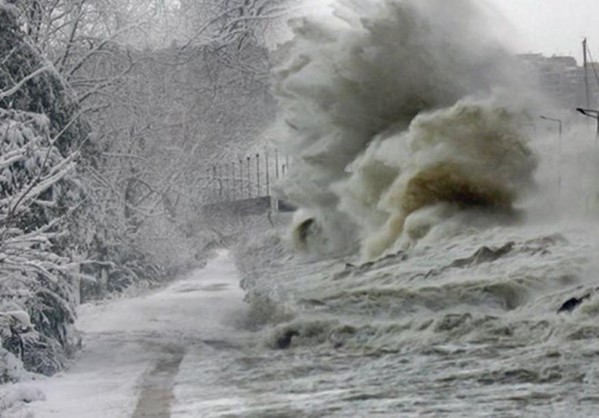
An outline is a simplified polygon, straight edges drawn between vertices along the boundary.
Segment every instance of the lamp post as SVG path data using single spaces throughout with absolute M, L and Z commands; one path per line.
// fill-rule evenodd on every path
M 540 114 L 540 118 L 547 121 L 555 122 L 558 124 L 559 144 L 559 150 L 561 153 L 562 132 L 563 134 L 562 127 L 562 120 L 545 116 Z
M 562 120 L 545 116 L 540 114 L 540 118 L 547 121 L 554 122 L 558 124 L 558 154 L 557 165 L 558 183 L 557 188 L 558 186 L 558 194 L 561 194 L 561 185 L 562 181 L 561 170 L 561 160 L 562 138 Z
M 576 108 L 577 111 L 582 114 L 588 117 L 596 119 L 597 123 L 596 140 L 599 141 L 599 110 L 583 108 Z

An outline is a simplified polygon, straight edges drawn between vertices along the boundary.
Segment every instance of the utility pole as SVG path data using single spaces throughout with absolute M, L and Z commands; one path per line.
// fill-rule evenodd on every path
M 591 104 L 591 98 L 589 86 L 588 75 L 588 69 L 587 50 L 588 52 L 587 45 L 587 40 L 585 37 L 582 43 L 583 47 L 583 58 L 584 80 L 585 84 L 586 102 L 586 109 L 590 108 Z

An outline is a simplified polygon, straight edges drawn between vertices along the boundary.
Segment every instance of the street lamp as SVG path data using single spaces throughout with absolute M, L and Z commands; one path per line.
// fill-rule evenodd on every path
M 598 142 L 599 140 L 599 110 L 591 109 L 580 108 L 576 108 L 577 111 L 585 116 L 593 118 L 597 120 L 597 127 L 596 138 Z
M 562 132 L 562 120 L 545 116 L 544 115 L 540 115 L 540 117 L 541 119 L 553 122 L 555 122 L 558 124 L 559 142 L 559 149 L 561 153 L 561 151 Z
M 561 185 L 562 181 L 561 170 L 561 160 L 562 138 L 562 120 L 545 116 L 540 114 L 540 118 L 547 121 L 556 122 L 558 125 L 558 131 L 559 135 L 558 140 L 558 154 L 557 165 L 558 185 L 557 183 L 558 190 L 558 194 L 561 194 Z

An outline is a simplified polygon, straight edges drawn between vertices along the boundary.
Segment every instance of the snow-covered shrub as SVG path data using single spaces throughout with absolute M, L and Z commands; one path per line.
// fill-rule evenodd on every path
M 1 347 L 0 348 L 0 384 L 11 382 L 17 382 L 22 378 L 25 373 L 22 361 L 9 351 Z M 1 405 L 0 410 L 2 410 Z
M 2 327 L 3 312 L 26 311 L 36 331 L 21 334 L 16 328 L 8 335 L 1 333 L 3 347 L 20 356 L 29 370 L 49 374 L 54 373 L 62 367 L 70 351 L 78 342 L 73 328 L 78 278 L 71 259 L 56 249 L 60 242 L 69 239 L 69 232 L 65 226 L 78 203 L 78 184 L 73 178 L 77 157 L 75 153 L 63 158 L 50 135 L 50 124 L 48 119 L 42 115 L 19 111 L 0 109 L 0 332 Z

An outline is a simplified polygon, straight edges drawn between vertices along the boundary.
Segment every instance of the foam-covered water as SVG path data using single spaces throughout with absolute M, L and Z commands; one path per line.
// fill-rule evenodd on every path
M 269 394 L 260 407 L 287 416 L 372 416 L 375 412 L 387 416 L 561 416 L 594 416 L 599 400 L 594 394 L 599 389 L 593 365 L 599 355 L 596 262 L 598 225 L 587 221 L 571 223 L 461 227 L 432 241 L 423 240 L 408 250 L 395 252 L 374 262 L 361 263 L 357 256 L 334 259 L 317 259 L 288 252 L 278 239 L 260 240 L 247 254 L 243 267 L 246 276 L 243 282 L 261 340 L 257 347 L 261 360 L 238 371 L 238 380 L 250 379 L 253 392 Z M 566 299 L 592 295 L 572 312 L 557 313 Z

